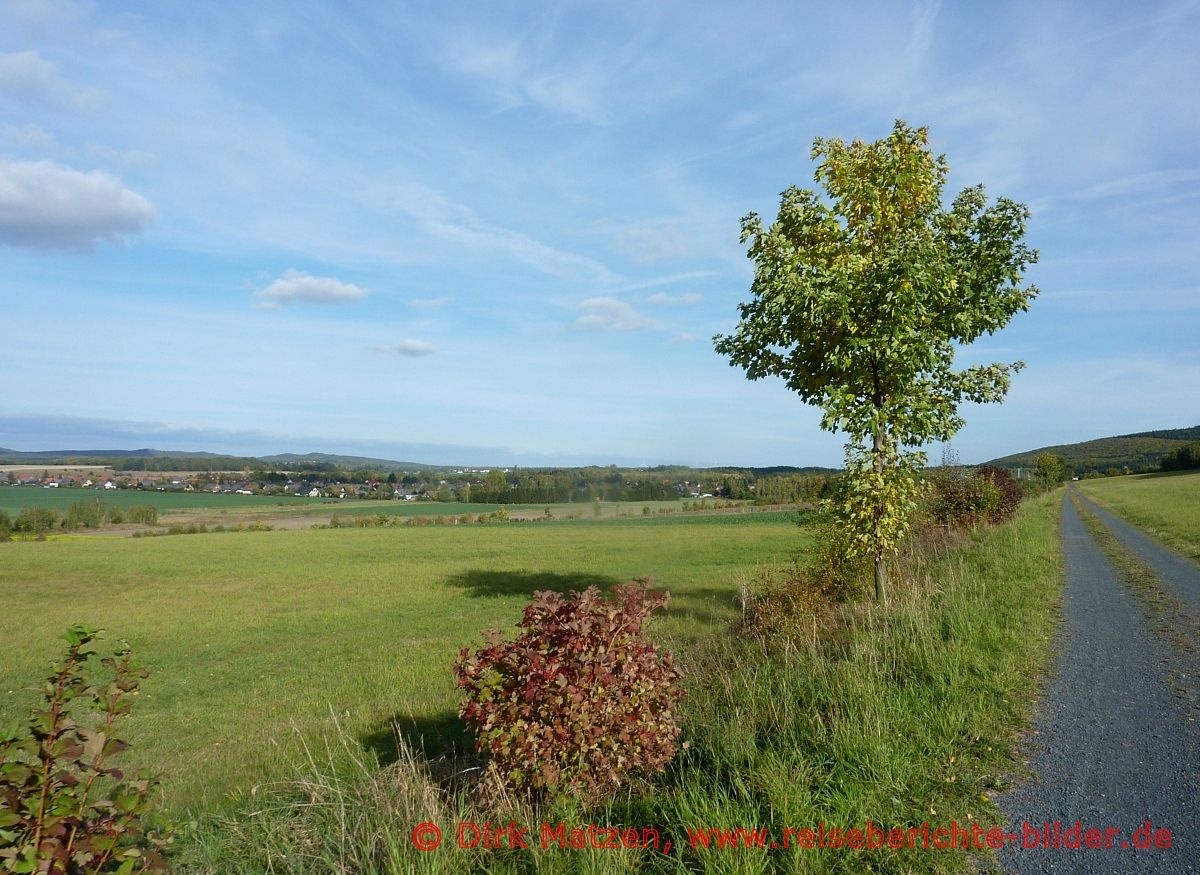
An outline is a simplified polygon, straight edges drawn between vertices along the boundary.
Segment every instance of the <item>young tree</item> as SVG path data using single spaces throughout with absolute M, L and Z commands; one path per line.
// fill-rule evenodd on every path
M 1040 454 L 1036 457 L 1035 473 L 1038 478 L 1048 485 L 1052 486 L 1065 481 L 1070 476 L 1070 472 L 1065 461 L 1059 455 L 1047 452 Z
M 996 402 L 1003 398 L 1021 362 L 953 369 L 955 347 L 1001 329 L 1037 295 L 1036 287 L 1021 287 L 1023 272 L 1038 256 L 1022 242 L 1029 213 L 1024 206 L 1003 197 L 989 206 L 982 185 L 966 188 L 947 209 L 941 200 L 948 169 L 945 158 L 929 151 L 927 128 L 914 129 L 897 120 L 889 137 L 872 143 L 816 138 L 810 156 L 819 162 L 814 177 L 826 195 L 792 186 L 783 192 L 778 218 L 769 229 L 754 212 L 742 219 L 742 238 L 757 266 L 750 302 L 739 305 L 741 319 L 734 334 L 714 337 L 715 348 L 754 380 L 777 375 L 806 402 L 823 408 L 822 429 L 846 433 L 846 474 L 838 510 L 855 550 L 874 559 L 876 599 L 883 600 L 886 590 L 885 560 L 906 532 L 917 489 L 914 470 L 925 462 L 918 448 L 932 441 L 948 441 L 965 423 L 957 411 L 961 401 Z

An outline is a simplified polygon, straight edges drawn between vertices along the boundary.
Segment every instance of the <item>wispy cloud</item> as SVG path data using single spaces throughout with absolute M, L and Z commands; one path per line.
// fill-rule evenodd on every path
M 684 257 L 691 254 L 692 250 L 689 240 L 678 227 L 668 226 L 640 226 L 626 231 L 618 235 L 613 243 L 616 249 L 637 263 L 652 263 L 664 259 Z
M 86 110 L 96 108 L 104 99 L 104 93 L 95 88 L 77 88 L 58 76 L 54 65 L 34 50 L 8 53 L 0 53 L 0 92 L 25 103 L 44 104 L 76 110 Z
M 362 287 L 331 277 L 313 276 L 290 268 L 267 287 L 254 293 L 253 297 L 262 308 L 273 309 L 285 305 L 299 303 L 334 304 L 362 301 L 368 294 Z
M 578 305 L 582 314 L 574 323 L 577 328 L 599 331 L 628 331 L 644 329 L 652 326 L 653 322 L 637 311 L 629 303 L 610 297 L 597 297 L 584 300 Z
M 436 297 L 434 298 L 417 298 L 409 301 L 409 306 L 417 309 L 428 310 L 439 309 L 452 301 L 452 297 Z
M 613 284 L 619 279 L 602 264 L 588 257 L 557 249 L 525 233 L 494 225 L 480 218 L 472 208 L 455 202 L 439 191 L 424 185 L 412 184 L 401 188 L 396 206 L 414 218 L 425 232 L 432 236 L 453 242 L 472 252 L 501 253 L 541 272 L 561 278 Z
M 155 209 L 145 198 L 124 186 L 119 179 L 99 171 L 84 172 L 47 161 L 21 162 L 0 160 L 0 239 L 15 246 L 73 251 L 87 251 L 101 241 L 116 241 L 142 230 L 155 216 Z
M 674 335 L 667 341 L 667 345 L 672 346 L 688 344 L 694 342 L 697 338 L 693 335 L 686 332 L 681 332 Z
M 1200 309 L 1200 285 L 1174 288 L 1079 289 L 1054 289 L 1040 295 L 1044 301 L 1068 306 L 1073 310 L 1081 312 L 1174 312 Z
M 448 43 L 440 58 L 444 66 L 481 84 L 502 110 L 529 105 L 579 121 L 600 125 L 609 122 L 610 114 L 605 95 L 610 68 L 599 59 L 579 55 L 569 63 L 547 63 L 528 39 L 488 36 L 463 30 L 456 33 Z
M 151 163 L 155 160 L 155 156 L 145 151 L 133 149 L 115 149 L 111 147 L 92 143 L 86 147 L 88 154 L 102 160 L 131 167 L 140 167 Z
M 436 347 L 430 342 L 412 339 L 406 339 L 394 344 L 374 347 L 373 352 L 400 357 L 406 357 L 413 358 L 429 356 L 436 352 Z
M 55 137 L 40 126 L 32 123 L 21 125 L 6 125 L 0 129 L 0 139 L 12 147 L 24 151 L 44 152 L 52 147 L 55 143 Z
M 698 293 L 684 293 L 673 295 L 666 293 L 660 292 L 648 296 L 645 300 L 647 304 L 677 306 L 688 306 L 698 304 L 703 300 L 703 296 Z

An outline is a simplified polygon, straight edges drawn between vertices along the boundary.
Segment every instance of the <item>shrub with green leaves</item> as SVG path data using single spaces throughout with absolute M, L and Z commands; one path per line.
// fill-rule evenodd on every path
M 459 713 L 476 731 L 476 750 L 490 757 L 487 779 L 500 785 L 482 788 L 533 796 L 569 795 L 587 801 L 601 801 L 635 776 L 661 772 L 676 753 L 679 733 L 675 704 L 684 693 L 679 684 L 681 673 L 670 652 L 661 652 L 643 637 L 643 624 L 653 611 L 668 604 L 669 593 L 649 590 L 649 578 L 613 587 L 611 600 L 594 587 L 565 595 L 550 591 L 537 592 L 519 624 L 523 631 L 515 640 L 504 641 L 498 631 L 487 632 L 488 645 L 474 652 L 464 647 L 455 666 L 458 684 L 467 694 Z
M 168 871 L 161 852 L 168 838 L 143 825 L 154 783 L 146 778 L 130 780 L 111 761 L 129 746 L 115 734 L 117 719 L 128 714 L 145 670 L 133 666 L 129 646 L 119 642 L 113 654 L 98 660 L 105 673 L 97 676 L 95 662 L 97 631 L 76 624 L 66 634 L 69 650 L 42 685 L 43 703 L 31 713 L 23 728 L 0 731 L 0 873 L 48 873 L 52 875 L 81 875 L 155 873 Z
M 125 518 L 128 522 L 155 525 L 158 521 L 158 508 L 152 505 L 135 505 L 126 509 L 125 514 Z
M 44 536 L 46 532 L 57 526 L 59 522 L 59 515 L 53 508 L 43 507 L 27 507 L 22 509 L 16 519 L 13 527 L 15 531 L 33 535 Z
M 971 526 L 986 523 L 998 523 L 1013 518 L 1024 494 L 1020 486 L 1008 470 L 984 466 L 968 474 L 956 469 L 942 469 L 933 477 L 933 489 L 929 504 L 930 513 L 937 522 L 953 526 Z

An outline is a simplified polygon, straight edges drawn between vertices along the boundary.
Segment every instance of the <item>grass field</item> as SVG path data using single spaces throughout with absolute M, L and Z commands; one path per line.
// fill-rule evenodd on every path
M 62 511 L 75 502 L 99 500 L 103 503 L 124 508 L 137 505 L 154 505 L 161 513 L 204 509 L 276 507 L 282 505 L 318 507 L 322 500 L 309 498 L 217 493 L 128 490 L 110 490 L 74 487 L 53 488 L 0 485 L 0 509 L 14 516 L 24 507 L 47 507 Z
M 1179 473 L 1134 475 L 1081 481 L 1078 486 L 1094 501 L 1140 528 L 1163 543 L 1196 560 L 1200 560 L 1200 471 Z
M 55 488 L 0 486 L 0 508 L 14 518 L 24 507 L 48 507 L 63 512 L 74 502 L 98 500 L 104 504 L 125 508 L 137 505 L 152 505 L 159 510 L 165 524 L 203 523 L 208 525 L 258 522 L 292 528 L 326 522 L 335 514 L 346 517 L 381 514 L 392 516 L 458 516 L 464 514 L 489 514 L 503 506 L 497 504 L 390 500 L 336 499 L 219 493 L 89 489 L 74 487 Z M 684 503 L 679 500 L 662 501 L 503 505 L 509 515 L 528 518 L 543 517 L 548 509 L 551 518 L 607 519 L 639 515 L 648 507 L 652 515 L 664 510 L 679 511 Z
M 606 584 L 652 573 L 674 595 L 669 616 L 655 625 L 655 635 L 684 647 L 735 616 L 738 581 L 760 564 L 787 561 L 805 542 L 789 513 L 736 516 L 649 518 L 590 525 L 564 524 L 257 532 L 154 539 L 88 539 L 0 544 L 0 597 L 5 621 L 0 631 L 0 719 L 12 718 L 33 700 L 25 688 L 36 681 L 61 646 L 56 637 L 71 623 L 91 624 L 128 639 L 152 673 L 132 724 L 133 761 L 162 773 L 170 807 L 208 806 L 286 767 L 297 750 L 297 731 L 312 739 L 331 725 L 331 713 L 364 745 L 390 733 L 394 718 L 413 729 L 440 731 L 458 702 L 449 668 L 459 648 L 478 641 L 480 629 L 512 626 L 533 590 Z

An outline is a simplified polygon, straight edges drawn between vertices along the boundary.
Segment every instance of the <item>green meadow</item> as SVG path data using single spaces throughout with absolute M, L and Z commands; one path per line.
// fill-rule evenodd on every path
M 459 649 L 479 642 L 481 629 L 512 627 L 533 590 L 603 586 L 649 574 L 673 594 L 669 612 L 653 626 L 653 637 L 683 650 L 736 617 L 739 585 L 763 566 L 788 562 L 806 542 L 791 513 L 761 513 L 738 517 L 704 516 L 556 523 L 219 533 L 146 539 L 119 538 L 21 541 L 0 545 L 0 604 L 5 605 L 0 637 L 0 719 L 14 718 L 35 700 L 30 688 L 63 646 L 58 636 L 72 623 L 92 624 L 128 640 L 151 673 L 129 729 L 132 763 L 162 774 L 166 806 L 172 811 L 212 807 L 262 781 L 287 775 L 303 742 L 321 738 L 337 723 L 367 750 L 392 736 L 393 721 L 409 729 L 413 741 L 447 731 L 458 703 L 450 667 Z
M 351 517 L 380 514 L 391 516 L 458 516 L 464 514 L 487 514 L 504 507 L 506 512 L 527 517 L 545 515 L 547 509 L 552 518 L 604 519 L 640 515 L 646 507 L 653 513 L 681 510 L 683 502 L 678 500 L 635 502 L 588 502 L 545 504 L 489 504 L 485 503 L 313 498 L 293 496 L 245 495 L 226 493 L 136 490 L 110 490 L 74 487 L 50 488 L 0 485 L 0 508 L 14 518 L 24 507 L 48 507 L 61 512 L 78 501 L 95 501 L 123 508 L 140 505 L 153 505 L 163 516 L 218 522 L 217 516 L 230 516 L 235 523 L 240 517 L 259 519 L 306 517 L 326 520 L 334 514 Z
M 75 487 L 0 486 L 0 509 L 14 516 L 24 507 L 49 507 L 62 512 L 75 502 L 98 500 L 105 504 L 124 508 L 140 505 L 152 505 L 162 513 L 211 509 L 261 508 L 283 506 L 319 507 L 322 499 L 218 493 L 128 490 L 116 489 L 111 490 Z
M 1200 471 L 1173 473 L 1133 475 L 1082 481 L 1078 485 L 1087 496 L 1167 545 L 1195 559 L 1200 560 Z

